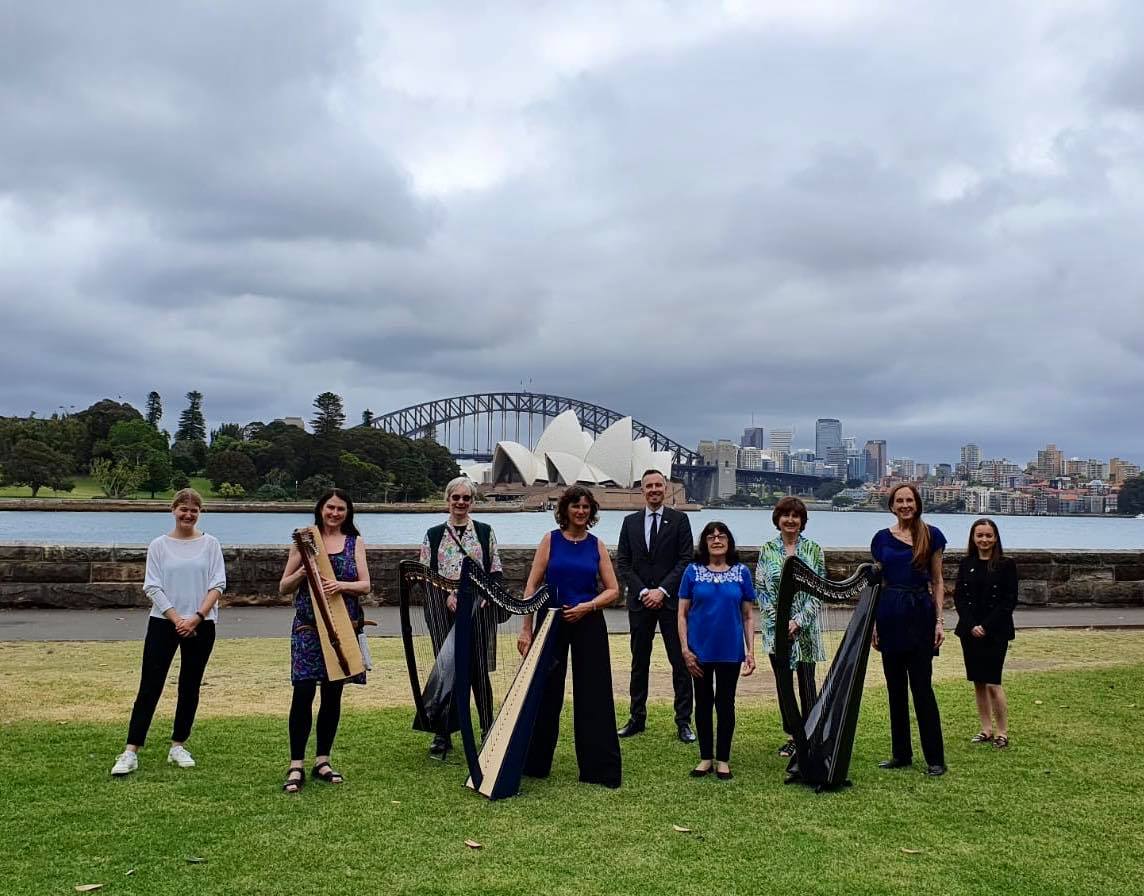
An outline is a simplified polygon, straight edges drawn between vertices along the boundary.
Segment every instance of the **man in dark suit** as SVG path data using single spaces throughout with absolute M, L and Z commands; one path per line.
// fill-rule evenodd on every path
M 675 718 L 679 740 L 690 744 L 696 739 L 690 727 L 693 699 L 693 684 L 682 655 L 677 623 L 678 589 L 682 575 L 693 554 L 693 542 L 690 524 L 687 515 L 664 505 L 667 481 L 658 470 L 647 470 L 640 481 L 646 508 L 626 516 L 622 525 L 616 556 L 619 578 L 626 590 L 632 660 L 630 687 L 631 706 L 629 721 L 617 732 L 623 738 L 645 731 L 649 668 L 653 639 L 658 625 L 673 672 Z

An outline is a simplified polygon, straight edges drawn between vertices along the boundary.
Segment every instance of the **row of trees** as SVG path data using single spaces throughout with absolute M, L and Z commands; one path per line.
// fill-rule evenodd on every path
M 329 391 L 316 397 L 310 432 L 282 421 L 223 424 L 207 435 L 202 393 L 189 391 L 174 436 L 160 428 L 163 412 L 161 396 L 153 391 L 148 395 L 144 414 L 127 403 L 103 400 L 78 413 L 47 418 L 0 418 L 0 482 L 30 487 L 34 497 L 42 487 L 70 492 L 76 475 L 88 473 L 108 496 L 121 497 L 142 490 L 151 494 L 188 485 L 192 476 L 205 476 L 219 495 L 274 500 L 309 498 L 334 485 L 349 489 L 359 500 L 422 500 L 459 472 L 447 449 L 430 439 L 413 440 L 364 425 L 346 429 L 342 398 Z M 363 425 L 373 415 L 365 411 Z

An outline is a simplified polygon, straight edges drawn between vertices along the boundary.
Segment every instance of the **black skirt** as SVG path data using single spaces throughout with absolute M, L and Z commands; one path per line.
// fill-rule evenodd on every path
M 1009 641 L 1002 640 L 998 641 L 987 637 L 979 638 L 970 636 L 961 638 L 967 681 L 998 685 L 1002 684 L 1002 671 Z

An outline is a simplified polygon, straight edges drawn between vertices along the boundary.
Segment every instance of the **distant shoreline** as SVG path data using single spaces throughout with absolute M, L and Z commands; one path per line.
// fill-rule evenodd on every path
M 0 498 L 0 512 L 164 512 L 170 510 L 170 501 L 161 499 L 15 498 Z M 314 502 L 269 502 L 212 500 L 204 499 L 204 511 L 216 513 L 313 513 Z M 382 513 L 438 514 L 447 513 L 444 503 L 383 503 L 355 502 L 356 512 Z M 474 512 L 482 514 L 528 512 L 530 510 L 517 503 L 491 503 L 476 505 Z

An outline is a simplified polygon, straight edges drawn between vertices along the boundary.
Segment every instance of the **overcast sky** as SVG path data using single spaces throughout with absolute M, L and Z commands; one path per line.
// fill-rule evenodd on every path
M 738 437 L 746 425 L 797 426 L 796 446 L 812 445 L 815 417 L 841 417 L 845 436 L 888 439 L 890 455 L 952 462 L 965 441 L 1022 462 L 1051 440 L 1068 455 L 1144 458 L 1144 4 L 1137 2 L 723 2 L 553 3 L 51 2 L 0 1 L 0 300 L 3 304 L 0 414 L 46 413 L 118 395 L 141 408 L 150 389 L 160 391 L 172 430 L 188 389 L 201 390 L 211 423 L 311 415 L 314 395 L 327 389 L 343 395 L 350 419 L 469 391 L 530 389 L 588 400 L 631 415 L 683 442 Z

